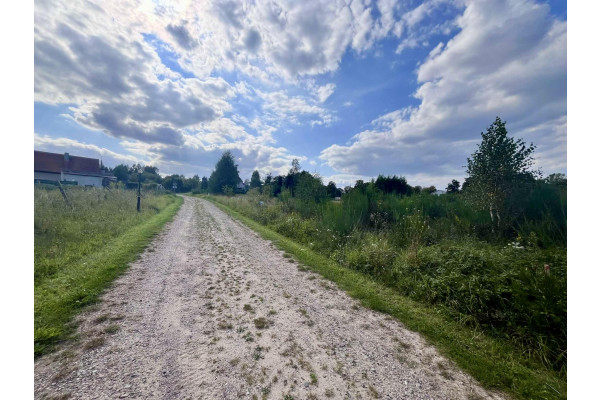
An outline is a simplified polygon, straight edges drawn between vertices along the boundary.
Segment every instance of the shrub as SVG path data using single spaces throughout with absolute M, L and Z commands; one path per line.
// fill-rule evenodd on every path
M 410 257 L 417 257 L 419 249 L 424 243 L 425 236 L 429 228 L 427 218 L 424 217 L 422 211 L 416 209 L 410 214 L 402 216 L 394 231 L 395 235 L 394 236 L 397 243 L 402 247 L 407 247 Z
M 456 313 L 456 317 L 466 322 L 480 325 L 501 336 L 508 336 L 525 349 L 547 364 L 558 370 L 566 367 L 566 250 L 543 251 L 535 248 L 513 248 L 509 246 L 499 251 L 496 247 L 474 242 L 463 242 L 423 247 L 418 259 L 403 254 L 397 258 L 393 271 L 395 286 L 403 293 L 415 299 L 444 306 Z M 551 270 L 548 274 L 543 267 L 547 264 Z
M 392 269 L 392 266 L 397 255 L 389 240 L 384 236 L 371 233 L 367 233 L 363 235 L 355 235 L 354 240 L 350 241 L 343 252 L 344 256 L 342 263 L 353 269 L 377 276 L 389 275 Z
M 230 197 L 234 196 L 235 193 L 233 187 L 226 185 L 222 187 L 222 191 L 224 195 Z

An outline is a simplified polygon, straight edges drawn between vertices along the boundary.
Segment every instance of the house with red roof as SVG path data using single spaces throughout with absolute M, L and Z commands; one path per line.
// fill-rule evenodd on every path
M 61 154 L 38 151 L 34 151 L 34 178 L 35 182 L 52 183 L 60 181 L 82 186 L 105 187 L 112 181 L 117 180 L 111 174 L 101 169 L 100 159 L 97 159 L 77 156 L 73 156 L 68 153 Z

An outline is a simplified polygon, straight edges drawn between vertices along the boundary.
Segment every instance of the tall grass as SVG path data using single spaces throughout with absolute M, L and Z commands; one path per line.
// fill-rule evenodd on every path
M 34 192 L 34 277 L 36 285 L 59 272 L 64 266 L 74 262 L 102 247 L 108 241 L 155 215 L 173 201 L 173 197 L 160 195 L 144 194 L 141 203 L 141 213 L 136 212 L 137 193 L 133 191 L 70 187 L 64 188 L 73 207 L 66 204 L 59 190 L 35 187 Z
M 67 205 L 58 190 L 36 187 L 34 191 L 34 322 L 35 354 L 39 355 L 49 350 L 56 342 L 65 338 L 72 330 L 69 321 L 82 307 L 93 302 L 106 286 L 119 275 L 160 229 L 176 212 L 182 200 L 172 195 L 145 194 L 141 202 L 141 213 L 136 213 L 136 193 L 132 191 L 81 188 L 75 187 L 65 189 L 71 205 Z

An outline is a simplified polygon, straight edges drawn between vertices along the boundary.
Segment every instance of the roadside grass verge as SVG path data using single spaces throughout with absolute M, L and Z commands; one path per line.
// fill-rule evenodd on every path
M 141 219 L 135 221 L 119 234 L 112 234 L 112 238 L 93 242 L 93 249 L 77 255 L 71 260 L 62 253 L 59 257 L 64 260 L 57 269 L 48 274 L 38 274 L 34 289 L 34 353 L 36 357 L 51 351 L 57 343 L 70 338 L 76 327 L 72 320 L 84 307 L 97 301 L 99 295 L 121 274 L 127 269 L 129 263 L 135 260 L 164 225 L 173 218 L 183 201 L 181 197 L 166 196 L 158 201 L 159 207 Z M 118 214 L 121 210 L 113 210 Z M 85 236 L 84 232 L 79 233 Z
M 501 391 L 517 398 L 528 399 L 566 399 L 566 381 L 560 378 L 556 372 L 519 353 L 509 341 L 491 337 L 476 329 L 457 323 L 434 306 L 426 306 L 401 295 L 373 278 L 361 273 L 341 266 L 334 261 L 309 249 L 214 200 L 202 196 L 230 215 L 260 234 L 263 238 L 271 241 L 281 249 L 291 254 L 300 262 L 335 283 L 352 297 L 359 300 L 363 306 L 395 317 L 409 329 L 420 333 L 444 355 L 455 362 L 460 368 L 475 378 L 486 388 Z

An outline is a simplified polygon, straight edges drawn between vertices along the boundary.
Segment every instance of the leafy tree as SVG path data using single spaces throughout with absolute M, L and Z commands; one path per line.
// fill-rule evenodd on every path
M 272 174 L 270 173 L 268 173 L 265 179 L 264 184 L 267 185 L 271 184 L 273 179 Z
M 566 174 L 558 173 L 553 173 L 544 179 L 544 182 L 550 184 L 561 186 L 567 186 L 567 179 L 565 175 Z
M 103 164 L 102 160 L 100 160 L 100 169 L 101 171 L 110 172 L 108 173 L 112 172 L 111 168 L 107 167 Z
M 497 116 L 495 121 L 489 126 L 486 132 L 481 133 L 482 141 L 478 148 L 467 160 L 468 187 L 466 192 L 471 203 L 477 208 L 489 211 L 492 225 L 492 233 L 495 229 L 499 231 L 510 224 L 509 217 L 514 217 L 515 209 L 519 202 L 517 201 L 535 182 L 535 178 L 540 172 L 531 171 L 534 161 L 532 155 L 535 149 L 533 144 L 527 145 L 523 140 L 509 137 L 505 125 L 505 123 Z
M 420 185 L 416 185 L 418 186 L 413 187 L 413 193 L 416 194 L 420 194 L 422 191 L 422 187 Z
M 276 177 L 275 177 L 272 184 L 273 188 L 273 190 L 272 195 L 275 196 L 279 195 L 281 193 L 283 185 L 284 179 L 284 177 L 282 176 L 278 176 Z
M 285 177 L 283 183 L 284 187 L 290 191 L 292 197 L 296 196 L 295 195 L 295 189 L 298 183 L 299 178 L 301 173 L 301 167 L 298 159 L 293 159 L 292 163 L 292 167 L 289 171 Z
M 182 192 L 183 190 L 183 184 L 182 180 L 179 176 L 179 175 L 174 174 L 176 175 L 171 175 L 165 176 L 162 183 L 164 188 L 167 190 L 173 190 L 177 192 Z M 174 185 L 176 186 L 176 189 L 173 189 Z
M 200 187 L 200 179 L 198 175 L 196 173 L 190 180 L 190 188 L 191 190 L 196 189 Z
M 224 185 L 222 189 L 224 195 L 229 197 L 234 195 L 235 193 L 234 189 L 230 186 L 228 185 Z
M 230 190 L 234 190 L 241 181 L 239 174 L 238 167 L 235 163 L 233 155 L 230 151 L 226 151 L 217 163 L 208 181 L 208 188 L 211 193 L 222 194 L 226 185 Z
M 137 164 L 133 164 L 129 171 L 130 176 L 131 175 L 139 173 L 142 173 L 144 169 L 144 167 L 142 164 L 138 163 Z
M 128 166 L 124 164 L 120 164 L 113 168 L 112 172 L 113 174 L 117 179 L 117 181 L 126 182 L 128 181 L 129 177 L 129 168 Z
M 427 194 L 432 194 L 436 192 L 436 187 L 432 185 L 433 186 L 426 187 L 421 189 L 421 192 Z
M 327 188 L 322 183 L 321 178 L 317 175 L 314 176 L 304 170 L 303 172 L 299 174 L 296 192 L 296 197 L 305 204 L 315 203 L 319 203 L 327 198 Z
M 411 187 L 409 186 L 405 177 L 398 177 L 395 175 L 391 177 L 386 177 L 382 175 L 379 175 L 375 182 L 375 186 L 380 190 L 385 193 L 395 193 L 401 195 L 409 195 L 411 191 Z
M 295 174 L 300 172 L 301 168 L 300 164 L 298 159 L 294 158 L 292 162 L 292 168 L 291 168 L 289 173 L 291 174 Z
M 460 182 L 454 179 L 448 184 L 448 185 L 446 189 L 446 193 L 450 194 L 455 193 L 459 193 L 460 191 Z
M 208 188 L 208 181 L 207 177 L 203 176 L 201 181 L 200 188 L 202 190 L 207 190 Z
M 262 183 L 261 181 L 259 172 L 256 169 L 252 174 L 250 182 L 250 188 L 261 188 Z
M 146 173 L 157 175 L 159 170 L 158 169 L 157 167 L 149 166 L 144 166 L 143 168 L 143 172 L 148 172 Z
M 331 181 L 330 181 L 327 186 L 327 193 L 329 197 L 333 198 L 338 197 L 338 193 L 339 189 L 336 186 L 335 182 Z
M 157 167 L 149 166 L 144 166 L 142 169 L 142 182 L 162 183 L 162 178 L 158 173 L 158 169 Z
M 365 193 L 366 189 L 367 189 L 368 183 L 366 183 L 362 180 L 357 180 L 355 183 L 354 188 L 352 189 L 356 189 L 362 193 Z

